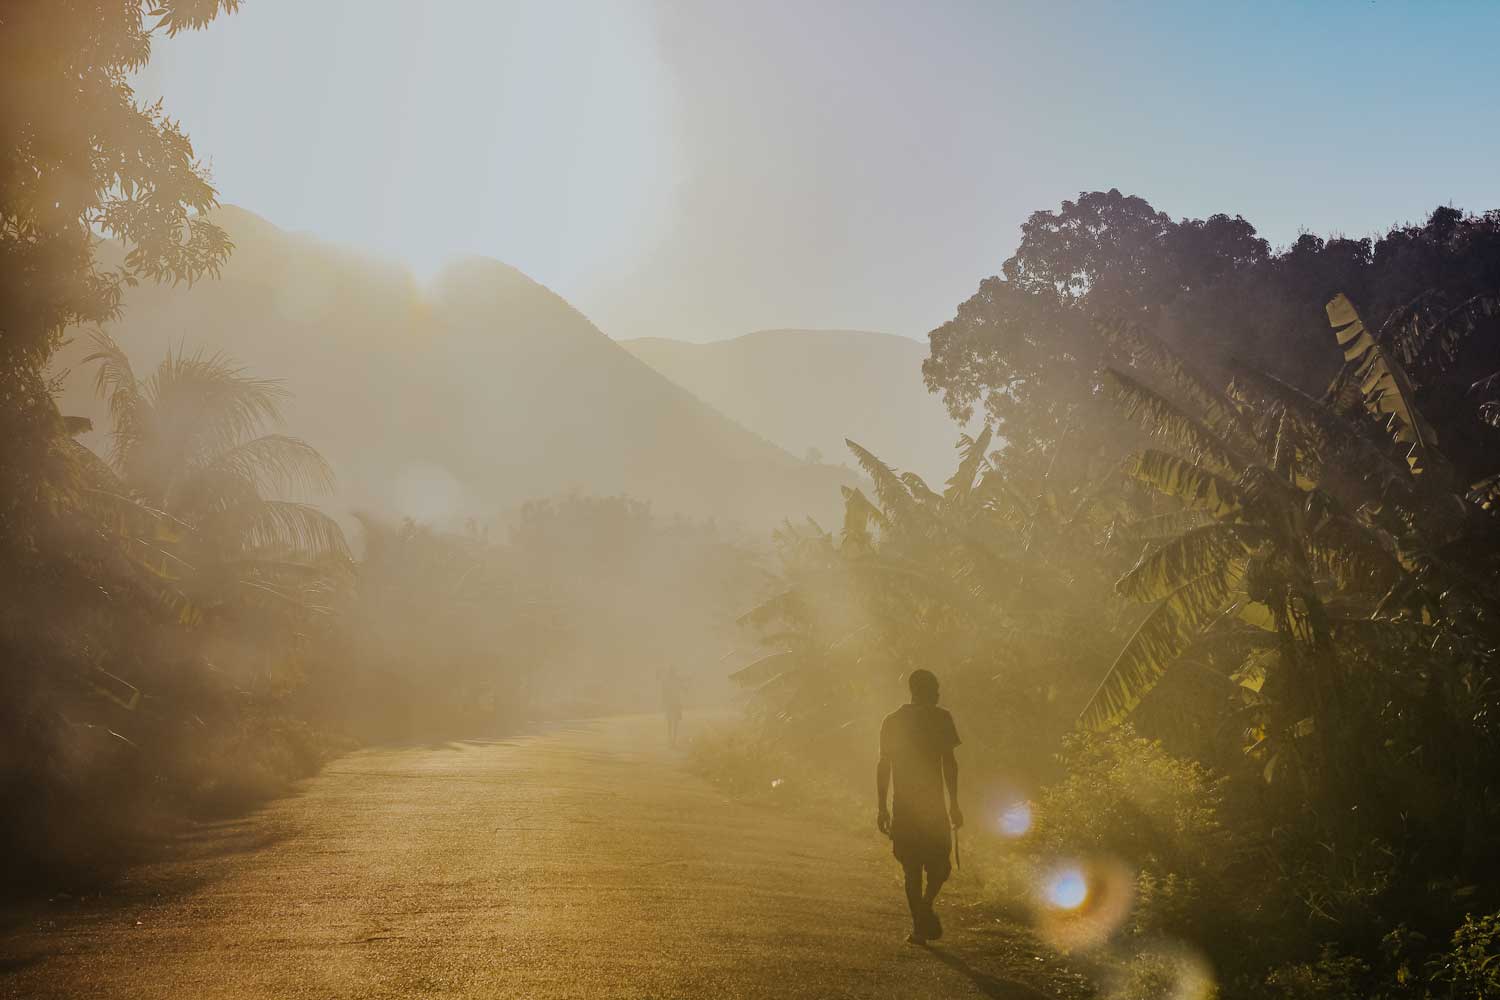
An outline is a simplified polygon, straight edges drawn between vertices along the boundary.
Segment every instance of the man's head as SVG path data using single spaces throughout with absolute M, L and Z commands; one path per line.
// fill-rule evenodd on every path
M 939 684 L 937 678 L 932 672 L 925 669 L 918 669 L 911 672 L 908 676 L 908 684 L 913 704 L 936 705 L 939 698 Z

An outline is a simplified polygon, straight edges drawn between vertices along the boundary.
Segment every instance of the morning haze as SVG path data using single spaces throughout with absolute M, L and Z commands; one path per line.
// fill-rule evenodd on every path
M 1489 5 L 1146 5 L 292 0 L 13 0 L 0 6 L 0 886 L 0 997 L 407 998 L 1051 998 L 1063 1000 L 1478 1000 L 1500 990 L 1500 193 L 1495 182 L 1498 14 Z
M 142 94 L 164 93 L 212 167 L 222 197 L 291 230 L 303 230 L 409 263 L 428 276 L 452 255 L 477 254 L 505 261 L 566 297 L 610 336 L 708 340 L 775 328 L 871 329 L 921 338 L 1012 251 L 1016 229 L 1032 211 L 1093 188 L 1121 187 L 1184 217 L 1241 212 L 1279 245 L 1305 230 L 1364 236 L 1443 204 L 1486 205 L 1494 186 L 1496 67 L 1487 50 L 1500 14 L 1486 4 L 1451 4 L 1427 16 L 1402 4 L 1263 5 L 1245 9 L 1172 2 L 1142 12 L 1112 4 L 664 3 L 464 4 L 259 0 L 229 20 L 161 46 L 141 78 Z M 266 49 L 277 51 L 276 74 L 263 73 Z

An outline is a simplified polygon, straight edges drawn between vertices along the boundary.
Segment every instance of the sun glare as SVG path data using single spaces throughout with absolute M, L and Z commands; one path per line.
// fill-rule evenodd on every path
M 1055 870 L 1047 878 L 1044 884 L 1044 897 L 1050 905 L 1057 909 L 1072 910 L 1078 909 L 1088 900 L 1089 888 L 1087 877 L 1079 867 L 1069 865 Z
M 1011 838 L 1018 838 L 1023 836 L 1031 829 L 1033 816 L 1030 803 L 1022 801 L 1011 804 L 999 816 L 999 829 L 1002 835 Z

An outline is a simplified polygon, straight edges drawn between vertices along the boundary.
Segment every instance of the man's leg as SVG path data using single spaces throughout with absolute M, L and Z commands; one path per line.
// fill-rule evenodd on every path
M 905 892 L 913 922 L 912 940 L 920 942 L 928 939 L 926 914 L 930 912 L 923 896 L 923 867 L 920 860 L 903 860 L 904 882 Z
M 924 905 L 930 910 L 937 896 L 948 877 L 949 873 L 946 865 L 937 867 L 928 867 L 926 890 L 923 896 Z
M 934 903 L 943 885 L 951 874 L 951 864 L 946 847 L 941 852 L 927 859 L 925 864 L 927 879 L 926 889 L 922 897 L 922 903 L 925 921 L 925 937 L 935 941 L 943 936 L 943 929 L 934 909 Z

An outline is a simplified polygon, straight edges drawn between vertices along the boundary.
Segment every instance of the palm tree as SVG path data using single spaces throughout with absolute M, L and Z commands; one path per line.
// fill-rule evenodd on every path
M 149 377 L 137 378 L 124 352 L 103 331 L 94 335 L 96 350 L 85 361 L 99 364 L 95 386 L 108 403 L 113 430 L 108 462 L 118 479 L 118 492 L 155 517 L 155 573 L 173 579 L 196 608 L 217 608 L 246 603 L 287 602 L 305 606 L 327 575 L 348 563 L 349 553 L 339 524 L 312 505 L 284 496 L 332 491 L 333 473 L 321 455 L 303 440 L 263 430 L 279 422 L 286 391 L 275 381 L 251 377 L 221 355 L 170 353 Z
M 1349 649 L 1362 643 L 1383 641 L 1392 625 L 1430 628 L 1461 597 L 1463 572 L 1442 555 L 1478 511 L 1447 491 L 1434 439 L 1416 409 L 1400 362 L 1367 334 L 1348 300 L 1340 295 L 1328 308 L 1349 362 L 1331 393 L 1355 386 L 1363 409 L 1386 425 L 1387 441 L 1373 428 L 1262 374 L 1241 369 L 1230 392 L 1215 390 L 1152 338 L 1126 327 L 1113 332 L 1135 361 L 1172 389 L 1170 396 L 1130 373 L 1110 368 L 1103 382 L 1127 413 L 1168 447 L 1134 454 L 1123 466 L 1127 476 L 1177 504 L 1167 515 L 1185 528 L 1150 546 L 1115 586 L 1123 596 L 1155 604 L 1120 652 L 1078 720 L 1084 728 L 1105 729 L 1122 721 L 1184 653 L 1215 643 L 1235 649 L 1233 679 L 1249 707 L 1252 748 L 1272 775 L 1285 747 L 1310 746 L 1315 760 L 1329 760 L 1328 736 L 1337 726 Z

